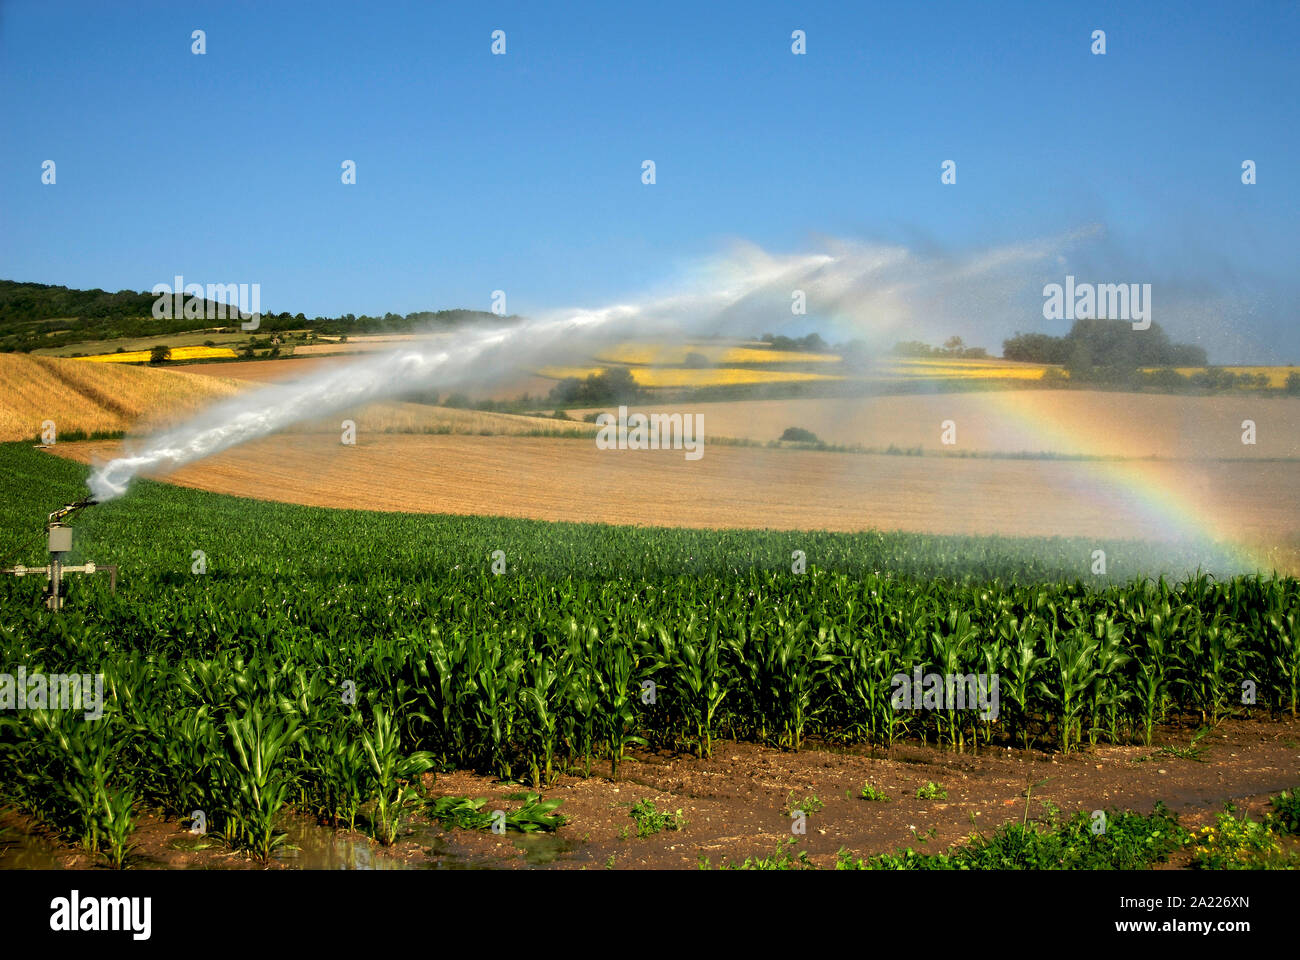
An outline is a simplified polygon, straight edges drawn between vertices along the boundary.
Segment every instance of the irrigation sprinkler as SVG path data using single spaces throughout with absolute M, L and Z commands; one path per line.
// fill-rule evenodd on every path
M 45 604 L 50 610 L 57 611 L 62 609 L 64 597 L 62 586 L 65 575 L 75 573 L 91 575 L 101 571 L 108 572 L 110 579 L 110 591 L 115 594 L 117 565 L 98 566 L 92 562 L 79 565 L 66 564 L 62 558 L 72 549 L 73 531 L 63 522 L 77 512 L 98 502 L 89 497 L 63 507 L 49 514 L 46 525 L 49 557 L 49 565 L 40 567 L 27 567 L 19 564 L 0 572 L 20 577 L 31 575 L 46 575 L 47 586 L 43 596 Z

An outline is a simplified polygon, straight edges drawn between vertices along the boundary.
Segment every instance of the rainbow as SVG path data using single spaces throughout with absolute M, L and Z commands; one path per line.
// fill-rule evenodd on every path
M 1053 405 L 1033 403 L 1036 392 L 994 391 L 981 396 L 998 414 L 1016 425 L 1034 440 L 1031 451 L 1067 452 L 1080 458 L 1069 482 L 1082 495 L 1095 502 L 1099 493 L 1110 498 L 1122 515 L 1132 518 L 1136 538 L 1204 545 L 1216 566 L 1225 562 L 1233 569 L 1213 571 L 1221 573 L 1273 572 L 1280 563 L 1280 549 L 1244 542 L 1210 489 L 1209 479 L 1195 470 L 1196 460 L 1185 460 L 1114 456 L 1113 424 L 1100 419 L 1086 421 L 1062 417 Z

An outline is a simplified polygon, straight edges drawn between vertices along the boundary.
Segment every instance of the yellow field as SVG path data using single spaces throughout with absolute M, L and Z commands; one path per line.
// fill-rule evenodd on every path
M 179 360 L 231 358 L 238 356 L 233 349 L 222 347 L 184 346 L 171 348 L 170 360 Z M 102 354 L 77 359 L 101 363 L 140 363 L 149 361 L 151 355 L 149 350 Z
M 1231 366 L 1222 368 L 1235 374 L 1264 374 L 1268 379 L 1268 387 L 1273 388 L 1281 388 L 1285 386 L 1287 378 L 1291 373 L 1300 373 L 1300 367 L 1290 366 Z M 1184 376 L 1189 376 L 1206 371 L 1206 367 L 1182 367 L 1174 368 L 1176 372 Z M 1144 372 L 1154 372 L 1157 368 L 1144 368 Z
M 628 343 L 616 346 L 597 355 L 596 359 L 617 364 L 673 366 L 683 364 L 689 354 L 701 354 L 711 363 L 721 364 L 782 363 L 838 363 L 842 359 L 836 355 L 774 350 L 770 348 L 708 344 L 667 345 L 640 343 Z
M 652 368 L 633 368 L 631 372 L 635 382 L 644 387 L 697 387 L 813 381 L 830 381 L 845 379 L 841 376 L 795 371 L 776 371 L 736 368 Z M 537 371 L 539 376 L 553 379 L 582 378 L 603 372 L 603 367 L 548 367 Z
M 876 377 L 882 379 L 995 379 L 1040 380 L 1051 365 L 1021 363 L 999 360 L 922 359 L 893 359 L 876 370 Z
M 86 363 L 73 359 L 38 357 L 20 354 L 0 354 L 0 441 L 27 440 L 40 433 L 44 420 L 53 420 L 58 433 L 124 430 L 141 423 L 156 424 L 173 420 L 213 400 L 239 391 L 242 385 L 216 377 L 189 377 L 167 370 Z

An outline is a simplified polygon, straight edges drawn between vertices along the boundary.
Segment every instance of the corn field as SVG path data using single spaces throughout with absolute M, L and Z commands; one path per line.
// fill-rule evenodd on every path
M 74 711 L 0 712 L 3 798 L 118 864 L 127 856 L 136 815 L 145 805 L 181 819 L 203 810 L 210 831 L 265 858 L 280 840 L 276 825 L 288 807 L 392 841 L 427 771 L 464 767 L 545 787 L 561 772 L 615 774 L 628 751 L 643 745 L 709 756 L 717 739 L 741 739 L 797 750 L 807 739 L 884 745 L 913 738 L 967 751 L 1001 744 L 1069 752 L 1093 743 L 1149 743 L 1156 725 L 1255 712 L 1296 712 L 1300 680 L 1300 582 L 1283 577 L 1084 580 L 1091 544 L 1015 542 L 938 537 L 633 530 L 469 518 L 380 515 L 265 504 L 143 483 L 125 499 L 87 511 L 75 526 L 82 555 L 122 569 L 116 597 L 101 579 L 73 581 L 66 611 L 45 612 L 34 578 L 0 580 L 0 670 L 104 675 L 104 716 L 90 722 Z M 26 539 L 49 505 L 29 505 L 31 489 L 48 491 L 48 503 L 80 494 L 81 467 L 10 445 L 0 449 L 8 486 L 0 522 L 6 544 Z M 896 710 L 891 704 L 892 677 L 917 669 L 944 674 L 997 674 L 1002 707 L 996 720 L 971 712 Z M 1132 571 L 1152 558 L 1138 545 L 1114 545 L 1112 569 Z M 792 550 L 807 551 L 807 572 L 789 571 Z M 193 573 L 193 550 L 205 551 L 207 570 Z M 504 574 L 491 571 L 495 549 L 506 557 Z

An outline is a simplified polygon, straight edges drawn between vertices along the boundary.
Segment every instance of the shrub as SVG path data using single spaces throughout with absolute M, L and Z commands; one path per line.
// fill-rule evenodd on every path
M 859 795 L 861 799 L 873 802 L 890 802 L 891 799 L 882 790 L 869 783 L 865 783 Z
M 941 784 L 937 784 L 933 782 L 927 782 L 927 784 L 916 791 L 916 797 L 920 799 L 933 800 L 947 800 L 947 791 Z
M 680 808 L 674 813 L 657 811 L 654 802 L 649 799 L 644 799 L 632 805 L 629 816 L 637 823 L 637 837 L 646 837 L 664 830 L 676 831 L 682 829 L 686 823 Z
M 820 442 L 816 434 L 806 429 L 795 427 L 790 427 L 785 430 L 780 439 L 784 442 L 816 443 Z

